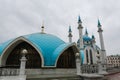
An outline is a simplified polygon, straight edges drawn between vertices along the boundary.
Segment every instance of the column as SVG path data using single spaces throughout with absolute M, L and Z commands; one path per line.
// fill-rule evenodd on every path
M 22 54 L 22 58 L 20 60 L 21 62 L 20 67 L 20 71 L 19 75 L 25 75 L 25 68 L 27 59 L 26 59 L 25 55 L 27 54 L 27 50 L 25 49 L 24 48 L 21 52 Z

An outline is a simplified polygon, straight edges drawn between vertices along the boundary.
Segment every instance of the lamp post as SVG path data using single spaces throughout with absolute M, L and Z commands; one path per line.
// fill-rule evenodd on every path
M 26 62 L 27 60 L 25 56 L 28 52 L 26 49 L 24 49 L 20 52 L 22 53 L 22 58 L 20 59 L 21 63 L 20 66 L 20 71 L 19 75 L 25 75 L 25 70 Z

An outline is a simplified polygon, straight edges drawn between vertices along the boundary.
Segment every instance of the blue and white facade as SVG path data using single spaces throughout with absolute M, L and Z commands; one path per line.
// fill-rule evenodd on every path
M 87 31 L 87 28 L 84 35 L 82 35 L 83 43 L 83 47 L 84 57 L 83 64 L 97 64 L 97 61 L 102 59 L 101 54 L 101 50 L 100 49 L 96 44 L 95 38 L 93 34 L 90 38 Z M 77 45 L 80 49 L 80 45 L 78 44 L 80 44 L 80 40 L 78 38 Z

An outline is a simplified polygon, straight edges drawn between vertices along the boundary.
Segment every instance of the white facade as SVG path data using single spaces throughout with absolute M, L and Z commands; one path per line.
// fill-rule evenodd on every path
M 83 64 L 97 64 L 98 60 L 102 61 L 100 60 L 102 60 L 101 54 L 101 50 L 96 44 L 96 42 L 94 36 L 90 37 L 88 36 L 87 29 L 84 35 L 82 35 L 83 43 L 84 57 L 84 58 Z M 77 45 L 79 48 L 80 46 L 79 45 L 81 41 L 78 40 Z

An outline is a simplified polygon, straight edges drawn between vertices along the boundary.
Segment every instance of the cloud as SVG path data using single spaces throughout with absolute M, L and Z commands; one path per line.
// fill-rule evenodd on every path
M 98 46 L 99 44 L 99 37 L 97 31 L 97 19 L 99 18 L 101 22 L 104 32 L 105 45 L 107 52 L 108 55 L 113 54 L 119 54 L 120 50 L 118 50 L 119 48 L 120 40 L 119 36 L 120 32 L 120 24 L 119 19 L 120 15 L 120 5 L 119 7 L 120 2 L 119 0 L 113 1 L 115 0 L 72 0 L 74 1 L 66 0 L 21 0 L 0 0 L 0 12 L 1 10 L 0 17 L 0 34 L 1 32 L 0 39 L 1 37 L 0 41 L 1 43 L 12 38 L 17 37 L 23 35 L 30 34 L 36 32 L 40 32 L 40 28 L 42 24 L 42 23 L 44 20 L 45 30 L 48 34 L 49 33 L 56 35 L 62 39 L 67 42 L 68 40 L 67 35 L 68 37 L 68 26 L 70 25 L 72 26 L 73 34 L 73 41 L 77 41 L 78 37 L 77 22 L 77 16 L 80 15 L 82 20 L 84 29 L 87 28 L 88 28 L 89 33 L 90 37 L 93 33 L 96 37 L 96 39 Z

